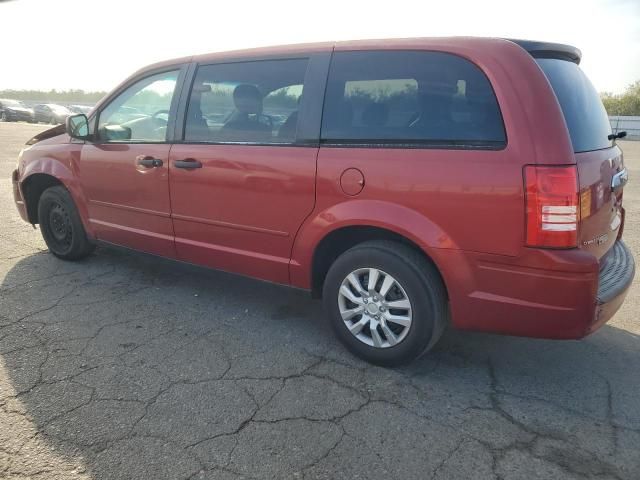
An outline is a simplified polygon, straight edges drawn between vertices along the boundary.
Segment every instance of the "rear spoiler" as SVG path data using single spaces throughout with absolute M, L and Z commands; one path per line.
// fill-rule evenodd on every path
M 517 44 L 531 54 L 534 58 L 556 58 L 570 61 L 579 64 L 581 60 L 582 52 L 574 46 L 563 44 L 537 41 L 513 39 L 505 39 Z

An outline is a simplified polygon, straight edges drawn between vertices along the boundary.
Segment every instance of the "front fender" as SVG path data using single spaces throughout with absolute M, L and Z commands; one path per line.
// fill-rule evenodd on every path
M 74 166 L 79 158 L 81 145 L 77 145 L 74 151 L 69 152 L 69 145 L 61 145 L 59 153 L 56 148 L 48 147 L 46 155 L 37 156 L 37 147 L 25 151 L 19 170 L 19 182 L 22 195 L 26 202 L 28 201 L 23 187 L 33 179 L 35 175 L 48 175 L 60 181 L 70 193 L 75 204 L 88 237 L 94 237 L 92 228 L 88 220 L 88 214 L 86 198 L 74 170 Z
M 290 280 L 292 285 L 301 288 L 307 289 L 311 288 L 311 276 L 313 255 L 317 247 L 323 239 L 332 232 L 341 228 L 355 226 L 366 226 L 386 229 L 407 238 L 417 245 L 428 255 L 433 259 L 430 251 L 434 249 L 457 249 L 458 247 L 453 241 L 439 226 L 423 215 L 412 209 L 393 203 L 376 200 L 351 200 L 334 205 L 318 212 L 314 212 L 302 225 L 297 235 L 293 246 L 290 267 Z

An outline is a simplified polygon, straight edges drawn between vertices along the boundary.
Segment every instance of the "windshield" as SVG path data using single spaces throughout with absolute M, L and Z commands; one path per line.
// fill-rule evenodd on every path
M 22 102 L 15 100 L 8 99 L 4 99 L 0 102 L 8 106 L 22 107 L 23 106 Z
M 605 109 L 596 90 L 578 65 L 570 61 L 550 58 L 537 58 L 537 62 L 547 77 L 554 91 L 562 109 L 575 153 L 602 149 L 610 147 L 613 143 L 607 138 L 611 131 L 611 126 Z

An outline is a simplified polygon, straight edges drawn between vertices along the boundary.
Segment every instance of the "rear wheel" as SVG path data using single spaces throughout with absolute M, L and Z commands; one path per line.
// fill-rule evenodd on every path
M 3 112 L 0 112 L 0 122 L 7 122 L 8 120 L 8 119 L 7 115 L 5 111 L 1 111 Z
M 89 241 L 74 203 L 68 191 L 63 186 L 55 186 L 49 188 L 42 193 L 38 205 L 38 219 L 43 237 L 50 251 L 58 257 L 67 260 L 75 260 L 83 258 L 90 254 L 94 249 L 94 245 Z
M 346 345 L 351 352 L 368 361 L 385 366 L 393 366 L 409 362 L 429 350 L 439 339 L 448 321 L 448 304 L 444 287 L 436 268 L 418 252 L 402 244 L 389 241 L 373 241 L 357 245 L 340 256 L 330 268 L 324 283 L 323 298 L 330 322 L 339 339 Z

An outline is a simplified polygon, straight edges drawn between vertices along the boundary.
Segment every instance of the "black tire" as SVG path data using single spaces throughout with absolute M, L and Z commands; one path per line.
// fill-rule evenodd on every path
M 405 364 L 425 353 L 435 345 L 448 323 L 449 313 L 446 291 L 438 271 L 421 253 L 400 243 L 391 241 L 369 241 L 358 245 L 350 249 L 337 258 L 330 268 L 325 279 L 323 289 L 323 300 L 328 319 L 339 340 L 354 354 L 374 364 L 389 367 Z M 351 272 L 368 268 L 374 268 L 390 274 L 402 287 L 411 304 L 412 320 L 408 332 L 402 341 L 386 348 L 380 348 L 364 343 L 350 332 L 342 318 L 338 301 L 339 291 L 343 282 Z
M 64 260 L 76 260 L 86 257 L 94 250 L 95 246 L 88 239 L 76 207 L 68 191 L 63 186 L 55 186 L 47 189 L 42 193 L 38 205 L 38 219 L 43 237 L 51 253 Z

